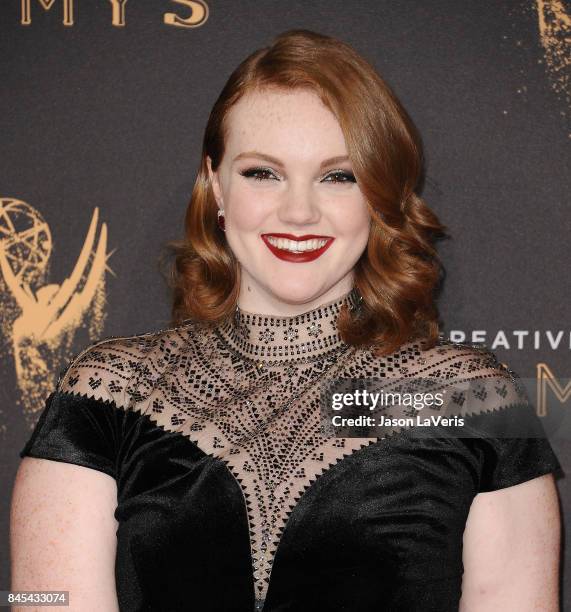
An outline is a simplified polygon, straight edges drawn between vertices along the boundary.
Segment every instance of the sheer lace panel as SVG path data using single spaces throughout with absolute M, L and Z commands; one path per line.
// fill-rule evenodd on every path
M 424 352 L 416 341 L 407 344 L 390 356 L 377 358 L 369 350 L 357 349 L 342 342 L 335 325 L 342 305 L 358 310 L 359 296 L 354 290 L 342 297 L 298 316 L 267 316 L 238 310 L 229 321 L 211 330 L 199 329 L 192 321 L 167 330 L 123 338 L 108 338 L 87 348 L 75 358 L 58 382 L 58 390 L 112 402 L 119 408 L 138 411 L 166 430 L 184 434 L 204 452 L 225 462 L 242 490 L 248 513 L 255 594 L 260 608 L 266 595 L 273 561 L 288 518 L 304 492 L 320 475 L 351 453 L 379 441 L 379 437 L 363 438 L 337 438 L 323 430 L 320 409 L 320 382 L 335 378 L 358 378 L 433 377 L 441 379 L 505 377 L 506 387 L 501 391 L 496 384 L 478 410 L 494 410 L 521 401 L 509 371 L 501 367 L 489 351 L 442 341 L 435 347 Z

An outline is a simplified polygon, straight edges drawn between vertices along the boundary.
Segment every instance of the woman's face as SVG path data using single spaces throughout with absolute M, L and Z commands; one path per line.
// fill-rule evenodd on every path
M 241 281 L 238 305 L 246 311 L 280 315 L 293 315 L 340 297 L 353 287 L 353 266 L 366 248 L 369 232 L 370 216 L 365 199 L 355 181 L 341 128 L 336 118 L 311 91 L 299 89 L 290 91 L 274 90 L 247 94 L 235 104 L 227 116 L 227 134 L 224 157 L 216 172 L 212 173 L 210 157 L 207 162 L 215 197 L 225 216 L 225 236 L 241 268 Z M 289 239 L 279 239 L 285 233 Z

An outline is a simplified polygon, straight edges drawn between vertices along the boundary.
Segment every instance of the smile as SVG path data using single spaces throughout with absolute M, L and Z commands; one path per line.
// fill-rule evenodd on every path
M 324 239 L 321 240 L 315 239 L 303 241 L 295 241 L 290 239 L 276 238 L 268 236 L 268 241 L 277 248 L 287 250 L 291 252 L 303 252 L 316 250 L 324 245 L 328 241 Z
M 298 237 L 288 234 L 263 234 L 261 237 L 272 253 L 280 259 L 292 262 L 305 262 L 314 260 L 321 256 L 333 242 L 334 238 L 327 236 L 306 235 Z

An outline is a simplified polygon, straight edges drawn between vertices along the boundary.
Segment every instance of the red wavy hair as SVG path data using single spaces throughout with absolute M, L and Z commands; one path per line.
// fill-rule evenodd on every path
M 185 238 L 166 244 L 174 257 L 167 272 L 167 281 L 173 293 L 172 322 L 175 326 L 189 319 L 208 325 L 215 325 L 232 315 L 236 307 L 240 282 L 240 268 L 217 224 L 217 208 L 207 170 L 206 157 L 210 155 L 213 170 L 217 169 L 224 155 L 226 130 L 225 119 L 230 109 L 247 92 L 269 88 L 305 88 L 314 92 L 339 121 L 357 182 L 367 201 L 372 217 L 368 246 L 354 268 L 354 284 L 363 299 L 361 313 L 357 319 L 346 307 L 339 314 L 338 329 L 344 341 L 355 346 L 371 346 L 378 355 L 391 354 L 407 341 L 421 339 L 426 349 L 435 344 L 439 334 L 438 315 L 434 294 L 441 278 L 442 268 L 433 242 L 446 234 L 446 229 L 417 193 L 423 170 L 423 156 L 420 136 L 412 121 L 393 92 L 373 67 L 349 45 L 333 37 L 298 29 L 279 34 L 270 46 L 257 50 L 244 60 L 230 76 L 212 109 L 205 129 L 201 163 L 185 218 Z

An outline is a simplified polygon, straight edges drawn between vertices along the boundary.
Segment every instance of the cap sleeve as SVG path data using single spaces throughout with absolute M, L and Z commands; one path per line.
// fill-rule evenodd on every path
M 473 460 L 476 490 L 482 493 L 512 486 L 555 471 L 563 471 L 559 461 L 549 441 L 541 419 L 537 414 L 521 378 L 505 364 L 500 362 L 494 352 L 485 346 L 456 343 L 442 338 L 434 346 L 422 352 L 416 369 L 411 368 L 412 374 L 429 381 L 443 384 L 447 398 L 443 412 L 447 416 L 456 417 L 454 427 L 438 428 L 443 436 L 461 439 L 464 450 L 468 449 Z
M 541 421 L 529 403 L 523 403 L 518 405 L 501 409 L 489 415 L 503 431 L 516 430 L 520 427 L 522 419 L 526 421 L 526 426 L 534 437 L 488 437 L 481 440 L 482 444 L 480 481 L 479 492 L 487 492 L 515 485 L 557 470 L 561 470 L 561 465 L 547 437 L 540 437 L 545 435 Z
M 55 388 L 45 400 L 45 406 L 33 431 L 19 454 L 22 458 L 26 456 L 49 459 L 89 467 L 117 478 L 117 451 L 120 444 L 121 422 L 124 417 L 124 411 L 118 408 L 109 389 L 109 382 L 105 377 L 105 364 L 112 356 L 112 346 L 105 340 L 106 345 L 97 344 L 89 346 L 70 362 L 60 375 Z
M 541 420 L 537 415 L 534 407 L 517 374 L 502 364 L 498 363 L 497 376 L 490 380 L 490 391 L 483 413 L 474 417 L 479 434 L 480 458 L 480 475 L 479 492 L 487 492 L 512 486 L 561 469 L 561 465 L 550 443 Z

